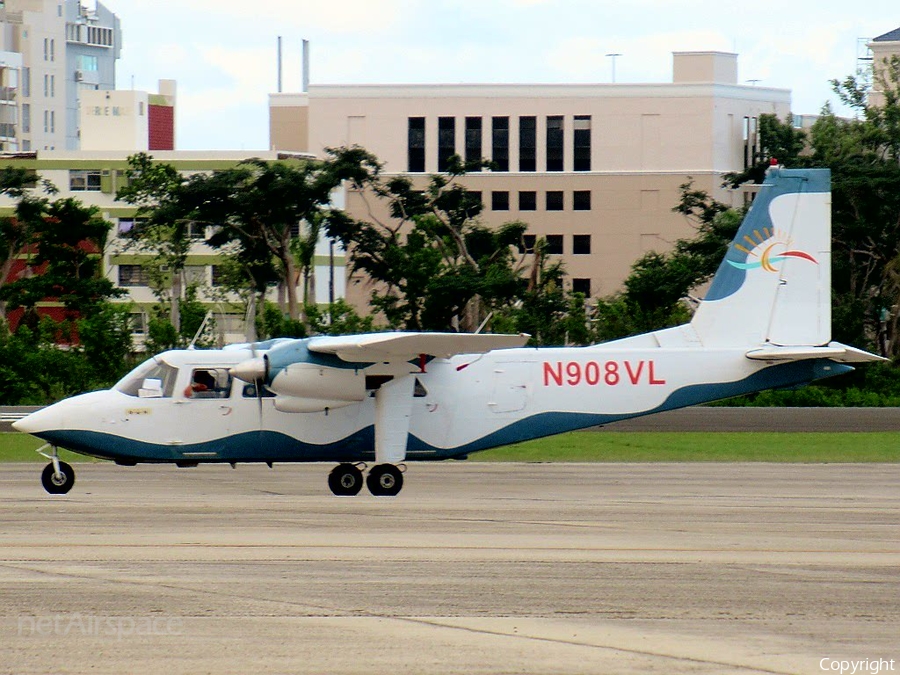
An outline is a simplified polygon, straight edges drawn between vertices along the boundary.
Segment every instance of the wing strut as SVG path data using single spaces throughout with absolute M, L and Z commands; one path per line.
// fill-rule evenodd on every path
M 415 376 L 410 374 L 392 380 L 382 385 L 375 393 L 375 451 L 377 464 L 399 464 L 405 461 L 413 400 Z

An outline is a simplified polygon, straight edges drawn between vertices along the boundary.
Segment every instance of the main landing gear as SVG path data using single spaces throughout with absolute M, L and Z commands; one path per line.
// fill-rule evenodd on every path
M 48 493 L 53 494 L 65 494 L 69 492 L 73 486 L 75 481 L 75 474 L 73 468 L 67 463 L 59 460 L 57 448 L 53 445 L 52 450 L 52 454 L 49 455 L 42 451 L 48 446 L 42 446 L 37 452 L 51 461 L 43 470 L 41 478 L 43 486 Z
M 368 473 L 365 482 L 371 494 L 377 496 L 396 496 L 403 487 L 403 467 L 391 464 L 380 464 L 373 467 Z M 363 483 L 363 472 L 359 465 L 347 463 L 343 463 L 333 469 L 328 478 L 329 487 L 334 494 L 340 496 L 355 496 L 361 491 Z

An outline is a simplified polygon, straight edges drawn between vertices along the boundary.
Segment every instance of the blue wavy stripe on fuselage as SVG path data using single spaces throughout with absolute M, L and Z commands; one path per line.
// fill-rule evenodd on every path
M 84 454 L 103 458 L 148 462 L 200 461 L 231 462 L 259 462 L 374 461 L 374 426 L 369 426 L 333 443 L 319 445 L 307 443 L 283 433 L 268 430 L 242 433 L 205 442 L 175 446 L 149 443 L 93 431 L 67 430 L 44 432 L 38 435 L 47 442 Z M 761 390 L 802 384 L 851 371 L 851 367 L 826 360 L 811 360 L 771 366 L 737 382 L 690 385 L 676 391 L 659 407 L 638 413 L 618 414 L 547 412 L 524 418 L 472 442 L 453 448 L 436 447 L 412 435 L 409 439 L 407 457 L 409 461 L 442 460 L 500 446 L 684 407 Z

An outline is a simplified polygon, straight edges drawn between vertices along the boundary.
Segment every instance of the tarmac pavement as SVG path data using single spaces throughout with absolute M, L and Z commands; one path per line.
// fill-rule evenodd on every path
M 326 488 L 327 465 L 203 467 L 76 465 L 77 481 L 69 496 L 48 496 L 39 485 L 40 465 L 0 464 L 0 673 L 710 673 L 834 673 L 841 662 L 881 662 L 880 673 L 900 671 L 900 465 L 644 464 L 453 464 L 410 464 L 404 489 L 398 498 L 333 498 Z

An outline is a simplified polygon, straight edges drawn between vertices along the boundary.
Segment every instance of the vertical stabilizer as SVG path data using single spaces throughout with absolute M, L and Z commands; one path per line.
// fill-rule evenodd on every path
M 805 169 L 789 170 L 773 168 L 769 170 L 765 181 L 752 205 L 713 280 L 709 292 L 690 323 L 705 346 L 748 346 L 766 344 L 789 346 L 819 346 L 829 343 L 831 330 L 831 213 L 830 171 L 826 169 Z

